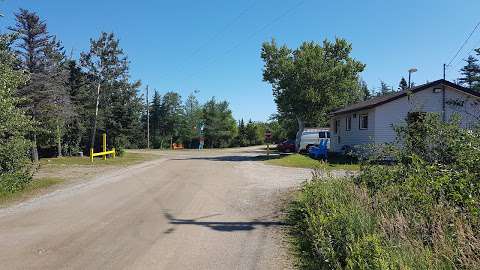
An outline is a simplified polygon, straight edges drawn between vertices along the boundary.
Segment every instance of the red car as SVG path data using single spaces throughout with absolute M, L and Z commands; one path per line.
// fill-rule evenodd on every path
M 277 145 L 277 149 L 278 151 L 286 153 L 295 152 L 295 141 L 293 140 L 286 140 L 281 143 Z

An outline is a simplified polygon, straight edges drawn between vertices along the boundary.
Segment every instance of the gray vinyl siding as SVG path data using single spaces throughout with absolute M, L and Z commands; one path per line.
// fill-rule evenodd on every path
M 434 92 L 433 88 L 441 88 L 441 86 L 426 89 L 418 92 L 407 97 L 403 97 L 376 107 L 377 117 L 376 116 L 375 143 L 389 143 L 395 141 L 396 135 L 393 126 L 398 125 L 405 124 L 405 120 L 409 112 L 429 112 L 438 113 L 441 118 L 442 114 L 442 108 L 443 96 L 442 91 Z M 446 87 L 445 100 L 456 99 L 464 100 L 469 96 L 452 88 Z M 460 115 L 462 122 L 462 126 L 467 127 L 476 121 L 457 108 L 455 108 Z M 453 112 L 452 106 L 446 105 L 446 119 L 449 120 Z M 471 104 L 472 98 L 470 96 L 470 102 L 465 102 Z M 478 106 L 476 106 L 477 111 L 478 113 Z
M 446 92 L 446 119 L 449 120 L 455 113 L 461 116 L 460 122 L 461 126 L 465 128 L 472 128 L 477 125 L 480 118 L 480 103 L 479 98 L 473 96 L 453 89 L 449 89 Z M 448 103 L 450 101 L 459 101 L 463 102 L 463 106 L 456 106 Z
M 433 93 L 433 88 L 430 88 L 395 100 L 376 107 L 377 115 L 376 119 L 375 142 L 377 144 L 394 142 L 396 137 L 394 126 L 404 124 L 409 112 L 413 111 L 428 112 L 436 112 L 440 113 L 442 109 L 442 93 Z
M 364 110 L 353 113 L 349 113 L 336 116 L 332 118 L 331 127 L 331 131 L 332 137 L 331 139 L 332 151 L 336 152 L 340 152 L 343 146 L 352 146 L 373 143 L 373 138 L 375 127 L 375 109 L 370 109 L 368 110 Z M 368 129 L 360 129 L 360 115 L 364 114 L 368 114 Z M 346 130 L 346 121 L 347 117 L 352 117 L 351 130 Z M 334 131 L 335 125 L 335 120 L 340 120 L 340 125 L 337 132 Z M 338 144 L 338 136 L 340 136 L 341 140 Z

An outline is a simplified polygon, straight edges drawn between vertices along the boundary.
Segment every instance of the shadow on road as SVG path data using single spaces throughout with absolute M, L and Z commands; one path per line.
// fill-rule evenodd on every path
M 244 231 L 249 231 L 257 229 L 259 227 L 264 227 L 283 226 L 287 225 L 286 223 L 277 221 L 258 221 L 260 220 L 246 221 L 242 222 L 242 221 L 237 222 L 233 221 L 198 221 L 202 218 L 192 219 L 180 219 L 174 218 L 170 213 L 164 213 L 165 217 L 168 219 L 170 224 L 175 226 L 184 225 L 189 225 L 200 226 L 208 228 L 214 230 L 223 232 Z M 166 234 L 172 233 L 175 229 L 171 228 L 164 232 Z
M 235 161 L 233 162 L 242 161 L 263 161 L 267 160 L 276 159 L 283 157 L 285 155 L 280 155 L 276 154 L 278 155 L 269 155 L 271 156 L 263 155 L 256 156 L 236 155 L 211 156 L 195 157 L 182 158 L 170 159 L 173 160 L 198 160 L 219 161 Z

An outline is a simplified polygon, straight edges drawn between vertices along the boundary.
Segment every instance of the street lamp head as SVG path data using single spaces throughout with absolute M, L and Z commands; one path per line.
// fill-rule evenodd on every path
M 418 69 L 416 68 L 412 68 L 408 70 L 409 73 L 413 73 L 418 71 Z

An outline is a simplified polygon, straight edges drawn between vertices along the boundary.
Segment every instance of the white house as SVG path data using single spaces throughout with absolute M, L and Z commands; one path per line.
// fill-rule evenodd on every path
M 461 116 L 461 125 L 466 128 L 473 127 L 480 119 L 480 93 L 471 90 L 445 80 L 438 80 L 404 91 L 397 92 L 391 95 L 378 97 L 348 106 L 331 113 L 330 125 L 331 129 L 331 150 L 335 152 L 342 152 L 345 148 L 365 144 L 377 144 L 393 142 L 396 136 L 393 126 L 398 124 L 405 123 L 408 114 L 412 112 L 431 112 L 438 113 L 444 120 L 448 120 L 455 112 Z

